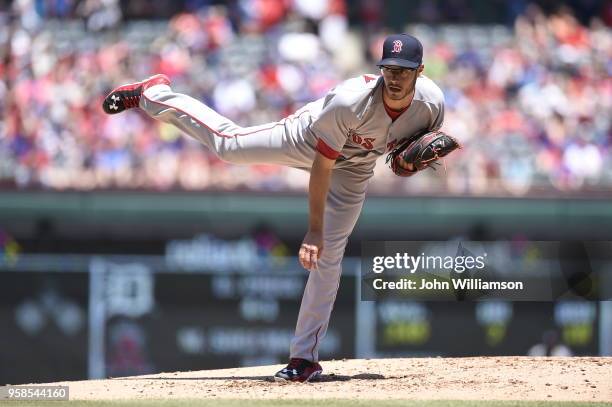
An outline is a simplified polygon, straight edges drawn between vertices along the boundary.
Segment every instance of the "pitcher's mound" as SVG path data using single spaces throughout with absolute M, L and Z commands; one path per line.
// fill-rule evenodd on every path
M 86 381 L 57 383 L 70 386 L 70 399 L 164 399 L 175 398 L 312 399 L 438 399 L 461 400 L 529 400 L 612 401 L 612 358 L 596 357 L 576 358 L 476 357 L 472 358 L 417 358 L 328 361 L 322 363 L 324 371 L 319 381 L 306 384 L 273 382 L 272 376 L 282 365 L 216 370 L 165 373 L 153 375 Z

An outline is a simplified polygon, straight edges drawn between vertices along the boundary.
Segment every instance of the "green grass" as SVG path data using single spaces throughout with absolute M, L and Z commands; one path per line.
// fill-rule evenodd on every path
M 280 407 L 311 407 L 315 406 L 336 407 L 351 407 L 355 406 L 368 407 L 551 407 L 555 406 L 570 407 L 611 407 L 612 403 L 565 402 L 543 401 L 473 401 L 435 400 L 431 401 L 399 400 L 352 400 L 334 399 L 312 400 L 267 400 L 213 399 L 202 400 L 196 399 L 182 399 L 178 400 L 128 400 L 106 401 L 74 401 L 70 402 L 62 401 L 45 402 L 15 401 L 0 401 L 0 405 L 24 407 L 37 406 L 61 407 L 68 406 L 72 407 L 76 405 L 90 407 L 116 407 L 120 406 L 137 407 L 189 407 L 193 406 L 212 407 L 263 407 L 267 406 Z

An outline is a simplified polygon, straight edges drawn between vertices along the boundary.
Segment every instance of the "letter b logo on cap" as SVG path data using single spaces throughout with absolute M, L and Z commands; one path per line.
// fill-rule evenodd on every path
M 400 53 L 402 49 L 403 44 L 402 41 L 398 40 L 394 40 L 396 41 L 393 41 L 393 48 L 391 52 L 394 53 Z

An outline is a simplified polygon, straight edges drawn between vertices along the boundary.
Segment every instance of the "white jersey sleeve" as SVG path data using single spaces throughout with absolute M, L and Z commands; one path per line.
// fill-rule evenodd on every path
M 419 99 L 425 102 L 430 111 L 432 121 L 429 126 L 429 131 L 434 131 L 438 130 L 442 127 L 444 119 L 445 107 L 444 95 L 438 86 L 434 84 L 431 80 L 424 75 L 421 75 L 419 85 L 423 85 L 418 87 Z
M 356 114 L 351 108 L 351 104 L 344 95 L 332 91 L 326 96 L 322 110 L 316 120 L 312 123 L 311 128 L 313 133 L 318 140 L 317 145 L 317 150 L 330 159 L 336 159 L 339 155 L 347 141 L 348 134 L 356 125 L 358 120 Z
M 443 102 L 437 106 L 437 115 L 434 120 L 430 128 L 431 131 L 435 131 L 439 130 L 442 126 L 444 121 L 444 115 L 445 111 L 444 108 L 444 104 Z

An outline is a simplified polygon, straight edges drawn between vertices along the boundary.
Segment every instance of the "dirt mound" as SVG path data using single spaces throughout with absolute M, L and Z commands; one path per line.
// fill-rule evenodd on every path
M 154 375 L 87 381 L 57 383 L 70 386 L 70 399 L 139 399 L 206 398 L 281 399 L 285 398 L 398 399 L 507 400 L 535 400 L 612 401 L 612 358 L 587 357 L 576 358 L 476 357 L 472 358 L 418 358 L 328 361 L 323 363 L 324 373 L 320 381 L 307 384 L 275 383 L 270 376 L 283 366 L 270 366 L 201 371 L 164 373 Z

